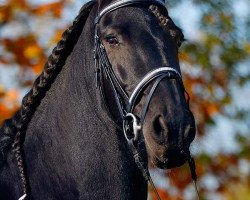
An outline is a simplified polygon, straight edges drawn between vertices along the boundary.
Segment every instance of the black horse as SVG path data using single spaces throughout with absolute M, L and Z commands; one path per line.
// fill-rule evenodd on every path
M 180 166 L 190 159 L 189 147 L 195 135 L 195 126 L 193 116 L 189 109 L 187 96 L 181 78 L 178 59 L 178 48 L 184 39 L 182 32 L 172 21 L 161 1 L 157 0 L 126 0 L 113 2 L 109 0 L 90 1 L 84 5 L 72 26 L 65 31 L 61 40 L 53 51 L 46 64 L 42 74 L 38 77 L 30 91 L 24 98 L 20 109 L 13 118 L 5 121 L 3 126 L 0 130 L 0 200 L 7 200 L 21 199 L 64 200 L 85 199 L 112 200 L 147 199 L 147 182 L 144 178 L 143 173 L 148 160 L 163 169 Z M 133 157 L 137 158 L 137 165 Z

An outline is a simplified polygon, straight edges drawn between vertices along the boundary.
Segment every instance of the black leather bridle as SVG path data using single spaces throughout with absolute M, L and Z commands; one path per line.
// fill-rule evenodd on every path
M 154 4 L 159 6 L 166 11 L 166 8 L 164 2 L 160 0 L 120 0 L 111 4 L 104 8 L 100 11 L 95 19 L 95 45 L 94 56 L 95 60 L 96 72 L 97 85 L 99 86 L 101 93 L 106 105 L 107 105 L 104 93 L 103 82 L 103 77 L 107 77 L 112 89 L 119 112 L 120 116 L 124 123 L 124 131 L 126 132 L 126 121 L 132 121 L 135 128 L 135 132 L 134 139 L 138 138 L 137 134 L 142 127 L 146 114 L 150 101 L 157 87 L 162 80 L 166 78 L 170 79 L 176 79 L 184 89 L 180 72 L 175 69 L 171 67 L 160 67 L 153 70 L 147 73 L 137 85 L 130 97 L 128 95 L 119 82 L 114 72 L 110 63 L 103 44 L 102 43 L 98 34 L 98 28 L 100 20 L 104 15 L 120 8 L 132 5 L 136 6 Z M 141 125 L 139 125 L 137 119 L 133 113 L 135 106 L 136 102 L 148 85 L 154 81 L 154 83 L 146 99 L 146 102 L 141 115 L 140 122 Z M 129 139 L 128 134 L 125 134 L 126 138 Z
M 174 79 L 178 81 L 183 89 L 183 93 L 185 91 L 182 80 L 181 74 L 175 69 L 171 67 L 159 67 L 147 73 L 137 85 L 130 97 L 127 93 L 123 88 L 119 82 L 113 70 L 110 62 L 106 53 L 104 45 L 102 43 L 98 34 L 99 24 L 100 20 L 104 15 L 120 8 L 132 5 L 135 6 L 143 6 L 151 4 L 157 5 L 162 9 L 167 11 L 164 2 L 160 0 L 119 0 L 112 3 L 106 7 L 101 10 L 97 15 L 95 19 L 95 34 L 94 38 L 95 44 L 94 55 L 96 70 L 96 77 L 97 85 L 100 90 L 103 101 L 104 99 L 105 106 L 109 113 L 109 109 L 107 105 L 107 101 L 105 97 L 103 83 L 103 77 L 107 78 L 111 86 L 112 91 L 114 95 L 116 104 L 121 118 L 123 122 L 123 130 L 129 146 L 133 153 L 135 161 L 142 172 L 144 176 L 151 184 L 155 192 L 156 196 L 160 199 L 151 178 L 147 168 L 144 164 L 139 154 L 135 144 L 141 132 L 144 121 L 150 102 L 157 87 L 163 79 Z M 133 112 L 136 104 L 139 98 L 143 92 L 152 82 L 154 82 L 147 97 L 146 96 L 145 104 L 141 113 L 141 117 L 138 119 Z

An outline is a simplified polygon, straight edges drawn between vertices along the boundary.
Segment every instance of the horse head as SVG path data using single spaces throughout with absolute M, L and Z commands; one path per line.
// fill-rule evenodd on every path
M 195 124 L 193 115 L 189 108 L 188 96 L 183 85 L 178 58 L 178 49 L 183 41 L 184 37 L 181 29 L 177 27 L 169 16 L 166 8 L 160 0 L 147 0 L 141 1 L 136 0 L 130 1 L 129 0 L 112 2 L 108 1 L 99 1 L 99 11 L 95 21 L 95 51 L 97 63 L 97 73 L 101 74 L 99 78 L 103 85 L 103 80 L 111 83 L 109 88 L 104 88 L 108 104 L 108 108 L 113 114 L 114 118 L 122 118 L 124 122 L 125 135 L 129 141 L 131 136 L 135 143 L 139 136 L 143 136 L 150 161 L 160 168 L 171 168 L 180 166 L 186 162 L 190 155 L 189 151 L 189 147 L 195 136 Z M 117 99 L 110 104 L 110 95 Z M 117 106 L 112 106 L 114 102 Z

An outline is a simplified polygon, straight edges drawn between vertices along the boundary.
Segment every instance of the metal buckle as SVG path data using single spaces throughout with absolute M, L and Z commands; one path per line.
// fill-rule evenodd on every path
M 125 137 L 127 140 L 128 141 L 132 141 L 130 140 L 136 141 L 138 140 L 139 134 L 142 128 L 139 124 L 138 120 L 135 115 L 131 113 L 127 113 L 127 114 L 124 119 L 123 122 L 123 129 Z

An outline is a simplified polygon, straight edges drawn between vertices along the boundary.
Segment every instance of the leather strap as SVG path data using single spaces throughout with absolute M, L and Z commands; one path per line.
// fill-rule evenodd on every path
M 145 118 L 150 102 L 155 91 L 157 87 L 162 80 L 168 76 L 165 74 L 163 75 L 158 78 L 157 79 L 151 89 L 149 95 L 148 95 L 146 100 L 145 103 L 141 116 L 140 121 L 141 119 L 141 125 L 143 126 Z
M 171 74 L 171 73 L 177 75 L 172 77 L 177 77 L 178 81 L 180 79 L 181 81 L 182 77 L 181 75 L 178 71 L 171 67 L 161 67 L 156 69 L 155 69 L 151 71 L 146 75 L 144 77 L 138 84 L 134 90 L 132 94 L 129 99 L 129 107 L 127 108 L 128 112 L 132 112 L 134 108 L 135 104 L 136 101 L 138 97 L 148 84 L 152 81 L 159 76 L 163 75 L 164 74 L 168 74 L 170 78 Z
M 98 24 L 103 15 L 104 15 L 118 9 L 122 7 L 127 7 L 125 6 L 140 4 L 140 6 L 144 4 L 148 5 L 148 4 L 152 3 L 160 6 L 167 11 L 167 8 L 165 6 L 165 2 L 161 0 L 119 0 L 112 3 L 100 11 L 96 18 L 95 19 L 95 24 Z

